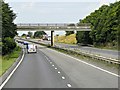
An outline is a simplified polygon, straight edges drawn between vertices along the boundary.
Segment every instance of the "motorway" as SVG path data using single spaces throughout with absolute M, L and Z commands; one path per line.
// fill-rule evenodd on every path
M 45 47 L 39 45 L 38 52 L 39 53 L 36 53 L 26 54 L 22 63 L 17 70 L 10 79 L 4 87 L 5 88 L 118 88 L 118 77 L 117 75 L 110 72 L 102 69 L 93 65 L 89 64 L 77 59 L 59 52 Z
M 96 54 L 97 55 L 103 56 L 108 58 L 118 59 L 119 57 L 118 57 L 120 53 L 120 51 L 117 51 L 117 50 L 98 49 L 98 48 L 94 48 L 94 47 L 88 47 L 88 46 L 78 46 L 78 45 L 64 44 L 64 43 L 55 43 L 55 46 L 57 46 L 62 48 L 71 48 L 72 49 L 73 48 L 74 49 L 80 50 L 81 52 L 88 52 L 88 53 Z M 44 44 L 50 44 L 50 41 L 39 41 L 40 43 L 44 43 Z M 38 40 L 37 39 L 33 39 L 33 41 L 35 41 L 38 42 Z M 32 40 L 32 39 L 31 39 Z

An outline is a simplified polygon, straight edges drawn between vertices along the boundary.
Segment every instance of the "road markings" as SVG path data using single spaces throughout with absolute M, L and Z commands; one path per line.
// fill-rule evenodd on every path
M 55 66 L 53 65 L 52 65 L 53 67 Z
M 55 69 L 57 69 L 56 67 Z
M 65 78 L 63 75 L 62 77 L 63 81 Z
M 68 87 L 72 87 L 72 85 L 71 84 L 67 84 Z
M 57 72 L 60 74 L 60 71 Z
M 48 60 L 49 60 L 47 56 L 44 57 Z
M 58 53 L 71 58 L 76 60 L 77 61 L 78 61 L 92 67 L 104 72 L 105 72 L 114 76 L 119 77 L 120 77 L 120 75 L 116 74 L 104 69 L 94 65 L 81 60 L 73 57 L 60 52 L 50 49 L 49 50 L 53 51 L 58 52 Z
M 52 62 L 49 63 L 52 64 Z
M 24 58 L 25 55 L 23 53 L 21 60 L 20 61 L 14 69 L 7 78 L 2 84 L 0 87 L 0 90 L 2 89 L 9 80 L 11 77 L 15 72 L 22 62 Z

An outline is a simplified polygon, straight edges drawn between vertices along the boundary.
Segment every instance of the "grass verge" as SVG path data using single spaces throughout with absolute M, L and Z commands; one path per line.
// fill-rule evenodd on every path
M 2 57 L 3 56 L 0 56 L 2 60 L 1 59 L 2 63 L 0 66 L 0 76 L 2 76 L 6 71 L 7 70 L 10 68 L 19 56 L 21 52 L 21 48 L 20 47 L 16 47 L 13 52 L 9 54 Z

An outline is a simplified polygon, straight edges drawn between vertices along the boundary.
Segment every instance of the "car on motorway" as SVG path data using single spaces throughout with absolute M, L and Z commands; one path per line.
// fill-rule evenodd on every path
M 37 46 L 34 44 L 29 44 L 25 47 L 27 48 L 27 53 L 37 53 Z
M 24 41 L 23 44 L 26 45 L 29 43 L 26 41 Z

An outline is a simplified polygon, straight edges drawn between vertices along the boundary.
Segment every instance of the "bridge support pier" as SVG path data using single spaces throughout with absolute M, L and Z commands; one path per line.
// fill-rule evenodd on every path
M 54 46 L 54 31 L 51 31 L 51 46 Z

